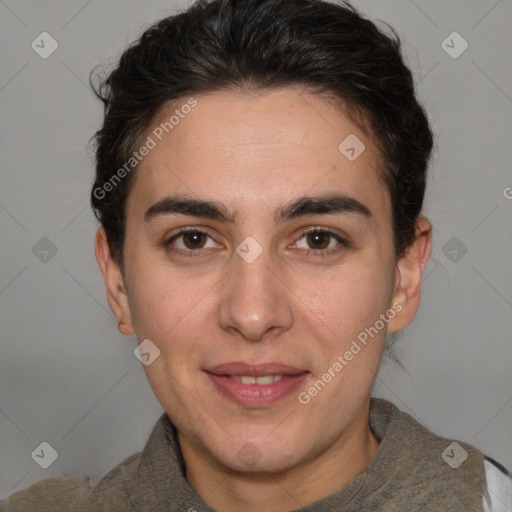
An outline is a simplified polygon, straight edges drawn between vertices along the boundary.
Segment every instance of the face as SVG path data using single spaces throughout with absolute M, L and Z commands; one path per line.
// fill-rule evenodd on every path
M 390 197 L 377 171 L 382 161 L 373 141 L 331 103 L 296 87 L 258 94 L 223 92 L 195 95 L 195 108 L 180 110 L 179 122 L 166 132 L 157 129 L 179 106 L 163 111 L 147 134 L 156 144 L 141 161 L 126 205 L 125 280 L 107 251 L 96 250 L 108 286 L 110 303 L 126 334 L 134 331 L 139 342 L 148 338 L 161 353 L 144 369 L 153 391 L 180 433 L 181 445 L 199 450 L 221 465 L 239 471 L 279 471 L 300 465 L 364 426 L 370 393 L 381 357 L 386 331 L 396 331 L 408 324 L 416 312 L 420 279 L 429 251 L 428 240 L 408 259 L 394 260 Z

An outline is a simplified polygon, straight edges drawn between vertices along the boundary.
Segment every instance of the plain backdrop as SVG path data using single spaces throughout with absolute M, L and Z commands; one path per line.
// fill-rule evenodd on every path
M 143 447 L 154 424 L 163 411 L 148 385 L 140 362 L 133 355 L 136 339 L 120 335 L 107 303 L 103 281 L 94 256 L 93 244 L 97 224 L 88 205 L 94 165 L 88 142 L 102 121 L 102 107 L 88 86 L 89 73 L 96 64 L 110 63 L 153 22 L 191 4 L 185 1 L 137 0 L 0 0 L 0 219 L 1 233 L 0 256 L 0 498 L 47 476 L 85 474 L 93 481 Z M 424 212 L 434 224 L 434 249 L 423 280 L 421 307 L 413 323 L 401 335 L 394 348 L 406 371 L 385 357 L 372 395 L 386 398 L 439 435 L 468 442 L 512 469 L 512 31 L 512 2 L 508 0 L 362 0 L 353 3 L 371 19 L 389 22 L 402 37 L 407 61 L 414 72 L 421 101 L 426 106 L 437 140 L 429 178 Z M 45 470 L 30 455 L 45 441 L 59 454 L 57 460 Z M 45 59 L 30 45 L 47 31 L 59 47 Z

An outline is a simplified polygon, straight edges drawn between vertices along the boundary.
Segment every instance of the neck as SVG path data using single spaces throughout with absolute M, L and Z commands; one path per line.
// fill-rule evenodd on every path
M 286 512 L 307 506 L 341 489 L 368 468 L 378 449 L 379 442 L 370 430 L 368 421 L 369 407 L 363 416 L 354 423 L 349 432 L 345 432 L 330 446 L 320 454 L 300 465 L 278 473 L 261 473 L 235 472 L 224 466 L 208 460 L 185 439 L 179 438 L 187 469 L 186 476 L 187 480 L 197 493 L 210 507 L 222 512 L 237 512 L 242 509 L 248 512 Z

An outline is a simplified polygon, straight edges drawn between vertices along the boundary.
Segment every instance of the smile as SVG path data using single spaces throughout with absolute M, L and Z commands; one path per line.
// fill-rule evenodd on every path
M 241 362 L 231 362 L 209 367 L 203 371 L 213 385 L 215 390 L 228 400 L 237 404 L 252 407 L 262 407 L 269 406 L 278 402 L 298 389 L 310 373 L 301 368 L 279 363 L 268 363 L 256 365 L 251 365 Z
M 246 385 L 250 384 L 265 385 L 271 384 L 278 381 L 282 379 L 283 375 L 269 375 L 256 377 L 250 376 L 238 376 L 233 375 L 229 376 L 229 378 Z

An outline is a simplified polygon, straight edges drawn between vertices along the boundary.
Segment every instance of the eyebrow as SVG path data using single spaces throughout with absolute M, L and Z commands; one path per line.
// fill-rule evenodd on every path
M 314 214 L 356 214 L 367 219 L 371 218 L 372 214 L 368 207 L 356 199 L 343 194 L 328 194 L 319 196 L 303 196 L 287 204 L 276 213 L 274 220 L 276 224 L 292 219 Z M 234 214 L 223 204 L 219 202 L 177 195 L 165 197 L 150 207 L 144 214 L 144 221 L 149 222 L 160 216 L 165 216 L 173 213 L 222 221 L 228 223 L 235 223 Z

